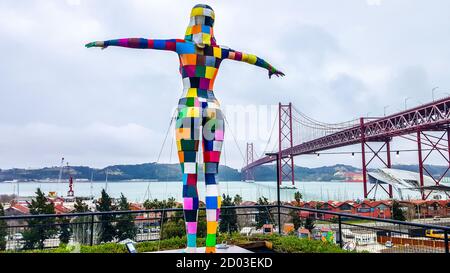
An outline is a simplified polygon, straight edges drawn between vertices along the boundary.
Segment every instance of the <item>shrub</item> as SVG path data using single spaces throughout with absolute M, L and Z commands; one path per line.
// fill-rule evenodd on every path
M 252 241 L 267 241 L 272 242 L 273 250 L 278 253 L 348 253 L 347 251 L 340 249 L 337 245 L 317 240 L 301 239 L 295 236 L 280 236 L 276 234 L 270 235 L 255 235 L 251 237 L 246 237 L 236 233 L 229 234 L 227 233 L 218 235 L 218 241 L 226 241 L 230 244 L 238 245 L 248 243 Z M 186 237 L 175 237 L 159 241 L 146 242 L 138 243 L 135 248 L 141 253 L 185 248 L 186 244 Z M 104 244 L 92 246 L 83 246 L 79 249 L 81 253 L 128 253 L 125 245 L 114 243 L 104 243 Z M 58 248 L 54 249 L 34 250 L 22 251 L 22 253 L 71 253 L 74 249 L 65 245 L 62 245 Z M 205 239 L 200 237 L 197 241 L 198 246 L 201 247 L 205 245 Z

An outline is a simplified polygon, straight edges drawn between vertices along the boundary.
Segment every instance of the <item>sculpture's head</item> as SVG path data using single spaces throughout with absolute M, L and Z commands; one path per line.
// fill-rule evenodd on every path
M 216 45 L 216 41 L 214 35 L 213 28 L 215 19 L 215 15 L 214 11 L 210 6 L 202 4 L 198 4 L 192 9 L 189 26 L 188 26 L 185 37 L 185 40 L 194 42 L 198 47 L 203 48 L 207 45 L 209 46 Z

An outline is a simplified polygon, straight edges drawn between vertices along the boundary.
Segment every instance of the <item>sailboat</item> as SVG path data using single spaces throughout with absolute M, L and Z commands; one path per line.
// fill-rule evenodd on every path
M 298 189 L 295 185 L 280 185 L 280 189 L 284 190 L 283 189 L 293 190 Z

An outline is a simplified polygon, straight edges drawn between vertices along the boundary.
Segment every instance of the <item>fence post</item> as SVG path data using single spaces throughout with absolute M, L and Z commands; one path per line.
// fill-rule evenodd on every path
M 93 246 L 94 242 L 94 217 L 95 217 L 93 213 L 91 216 L 91 220 L 90 235 L 90 246 Z
M 341 216 L 342 215 L 338 215 L 338 227 L 339 237 L 338 235 L 339 241 L 339 245 L 341 249 L 343 247 L 342 234 Z
M 448 231 L 446 230 L 444 231 L 445 247 L 445 253 L 448 254 L 449 254 L 449 244 Z

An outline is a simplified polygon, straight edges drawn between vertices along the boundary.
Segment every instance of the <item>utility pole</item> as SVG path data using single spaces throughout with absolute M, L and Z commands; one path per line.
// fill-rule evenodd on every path
M 281 210 L 280 191 L 280 182 L 279 184 L 280 178 L 280 166 L 279 153 L 267 153 L 266 155 L 271 157 L 274 156 L 275 156 L 276 160 L 276 164 L 277 182 L 276 180 L 277 188 L 277 203 L 278 221 L 278 231 L 281 236 Z

